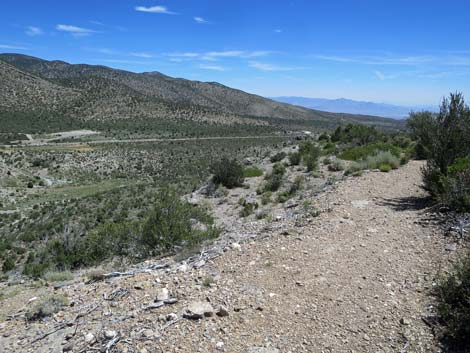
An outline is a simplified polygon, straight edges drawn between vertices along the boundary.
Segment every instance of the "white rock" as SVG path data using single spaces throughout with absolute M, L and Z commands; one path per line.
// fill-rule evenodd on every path
M 161 288 L 157 293 L 156 300 L 159 301 L 164 301 L 169 299 L 169 290 L 166 288 Z
M 96 340 L 96 339 L 93 333 L 87 333 L 85 336 L 85 342 L 88 344 L 93 344 Z

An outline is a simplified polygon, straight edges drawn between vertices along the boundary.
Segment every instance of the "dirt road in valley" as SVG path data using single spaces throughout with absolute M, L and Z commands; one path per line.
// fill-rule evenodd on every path
M 116 331 L 122 337 L 114 347 L 115 352 L 238 352 L 261 353 L 306 352 L 439 352 L 438 347 L 428 326 L 423 322 L 422 317 L 428 315 L 432 300 L 429 293 L 439 269 L 446 266 L 457 252 L 445 252 L 445 240 L 434 226 L 422 226 L 420 221 L 426 216 L 426 195 L 421 188 L 420 162 L 411 162 L 402 168 L 388 173 L 368 173 L 361 177 L 345 179 L 338 187 L 319 196 L 314 202 L 323 213 L 304 222 L 292 220 L 273 221 L 256 239 L 233 245 L 218 257 L 195 269 L 188 268 L 184 265 L 174 270 L 162 270 L 86 285 L 80 282 L 54 291 L 68 296 L 76 305 L 55 316 L 57 322 L 73 320 L 77 312 L 99 303 L 98 308 L 82 319 L 76 335 L 66 342 L 63 337 L 74 332 L 76 327 L 63 329 L 35 343 L 30 341 L 55 327 L 56 322 L 26 324 L 21 320 L 8 321 L 0 326 L 0 334 L 4 334 L 0 350 L 6 352 L 59 352 L 66 348 L 78 352 L 88 345 L 97 348 L 110 341 L 103 338 L 104 330 Z M 182 319 L 183 311 L 194 301 L 209 302 L 216 312 L 221 304 L 228 311 L 199 320 Z M 168 288 L 171 297 L 178 298 L 178 303 L 149 310 L 144 310 L 164 289 Z M 102 299 L 119 288 L 126 294 L 111 301 Z M 32 292 L 25 291 L 15 297 L 24 304 Z M 101 343 L 86 343 L 84 338 L 87 333 L 95 336 Z M 6 300 L 10 314 L 21 305 Z

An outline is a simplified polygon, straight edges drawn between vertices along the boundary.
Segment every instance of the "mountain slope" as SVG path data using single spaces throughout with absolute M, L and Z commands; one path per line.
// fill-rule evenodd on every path
M 328 113 L 282 103 L 227 87 L 221 84 L 186 80 L 167 76 L 157 72 L 143 73 L 136 73 L 99 66 L 80 64 L 74 65 L 61 61 L 50 61 L 18 54 L 0 54 L 1 67 L 9 68 L 9 73 L 0 77 L 0 84 L 22 86 L 25 80 L 20 77 L 30 77 L 29 85 L 38 88 L 26 90 L 19 100 L 9 91 L 2 93 L 2 98 L 11 103 L 2 109 L 11 112 L 26 114 L 32 111 L 45 110 L 47 114 L 70 120 L 90 122 L 115 122 L 123 119 L 153 122 L 164 122 L 186 121 L 224 125 L 245 124 L 290 129 L 313 127 L 330 127 L 344 121 L 348 122 L 352 121 L 376 124 L 389 128 L 399 128 L 399 124 L 390 120 L 377 117 Z M 38 102 L 37 94 L 43 97 Z M 16 68 L 15 73 L 10 68 Z M 44 96 L 45 91 L 49 92 Z
M 410 111 L 429 110 L 434 110 L 437 108 L 430 106 L 401 106 L 389 104 L 369 102 L 351 100 L 342 98 L 338 99 L 308 98 L 304 97 L 289 96 L 287 97 L 283 96 L 281 97 L 272 97 L 274 100 L 285 103 L 291 104 L 308 108 L 322 110 L 330 112 L 339 113 L 359 114 L 379 116 L 391 118 L 400 119 L 408 117 Z

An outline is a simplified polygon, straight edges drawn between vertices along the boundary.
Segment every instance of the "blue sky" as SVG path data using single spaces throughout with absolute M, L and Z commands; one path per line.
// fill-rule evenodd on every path
M 470 95 L 470 1 L 374 0 L 285 1 L 267 0 L 161 0 L 2 0 L 0 4 L 0 52 L 17 52 L 49 59 L 59 59 L 74 63 L 100 64 L 137 72 L 156 71 L 172 76 L 204 81 L 217 81 L 229 86 L 265 96 L 291 95 L 328 98 L 347 98 L 401 104 L 437 104 L 444 95 L 457 90 Z

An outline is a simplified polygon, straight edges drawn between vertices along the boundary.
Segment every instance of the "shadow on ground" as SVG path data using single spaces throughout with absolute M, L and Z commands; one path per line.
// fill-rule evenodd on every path
M 388 199 L 383 199 L 378 201 L 377 204 L 383 206 L 389 207 L 397 211 L 406 211 L 413 210 L 417 211 L 427 209 L 433 205 L 432 200 L 430 196 L 422 197 L 409 196 L 407 197 L 396 198 Z

